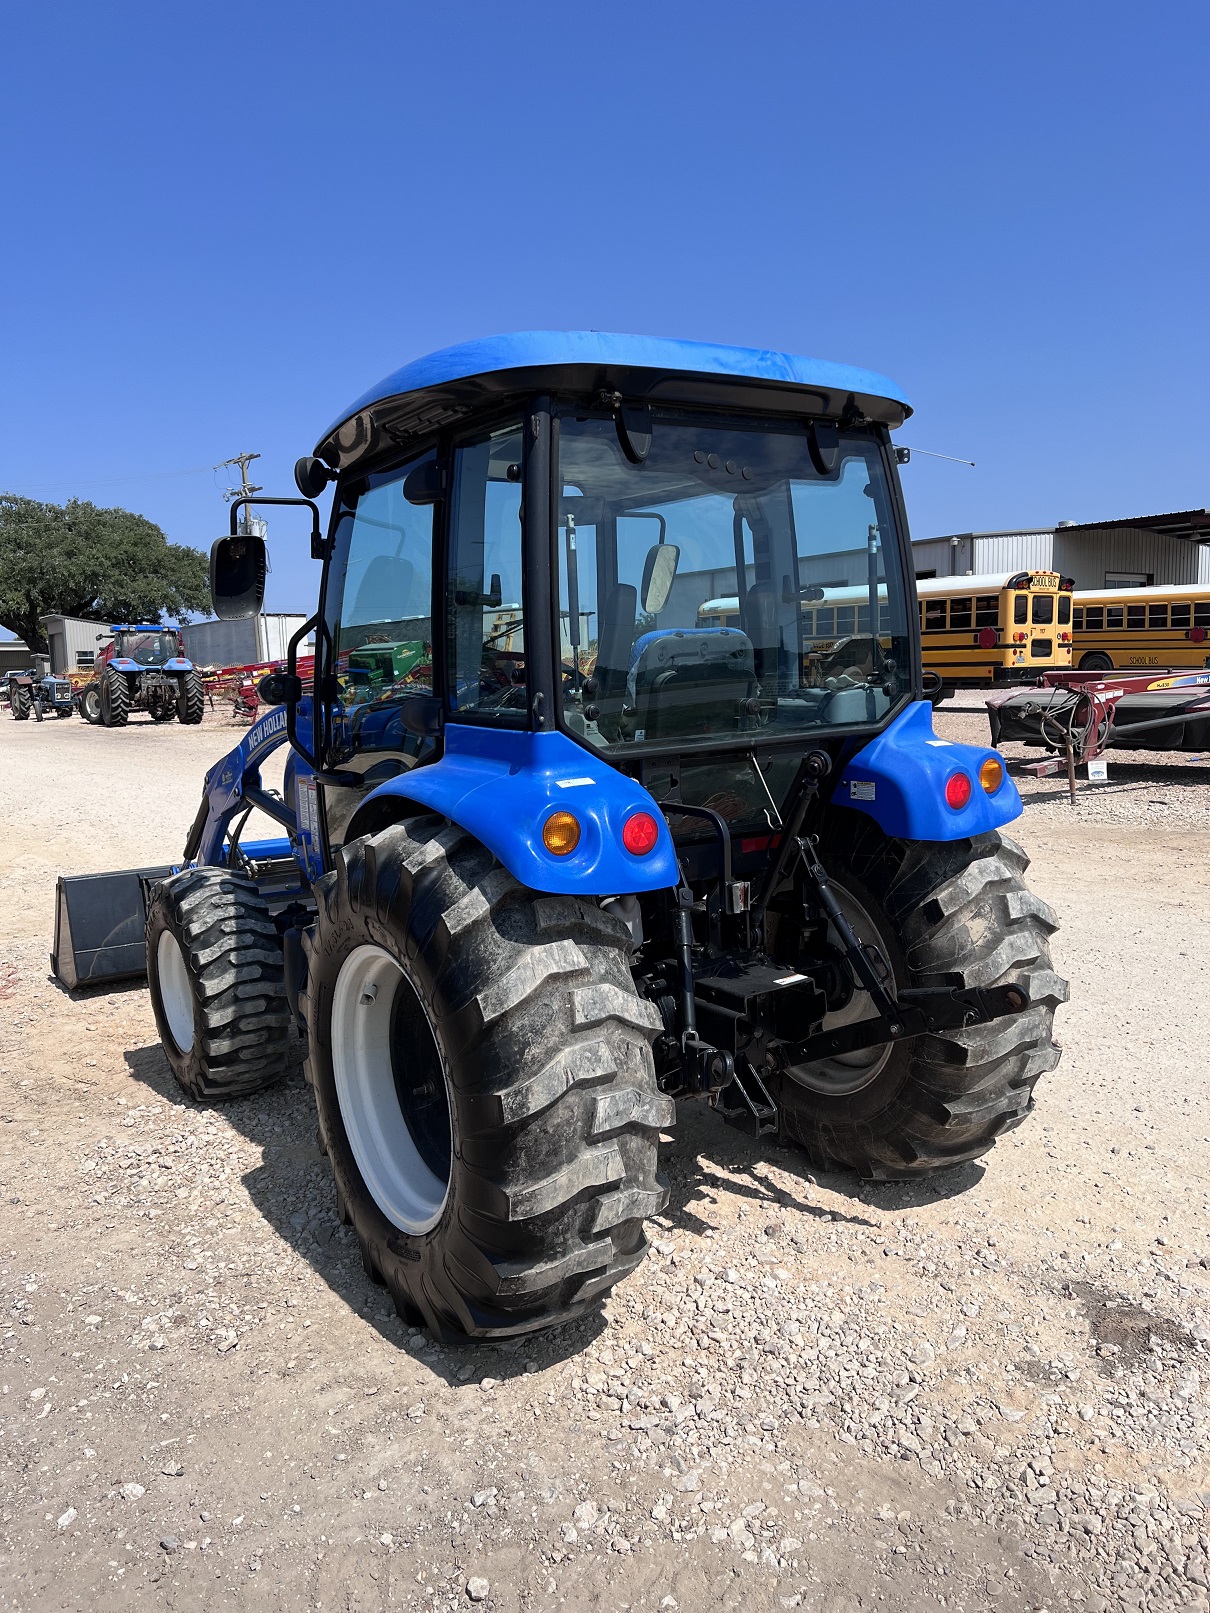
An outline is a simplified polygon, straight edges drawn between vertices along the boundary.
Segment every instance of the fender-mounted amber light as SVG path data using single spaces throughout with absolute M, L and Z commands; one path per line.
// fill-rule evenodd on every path
M 999 758 L 989 757 L 982 764 L 979 771 L 979 781 L 986 794 L 993 794 L 1000 786 L 1004 777 L 1004 768 Z
M 546 819 L 542 832 L 544 846 L 554 856 L 564 856 L 570 854 L 578 845 L 581 833 L 579 821 L 572 812 L 565 810 L 557 810 Z

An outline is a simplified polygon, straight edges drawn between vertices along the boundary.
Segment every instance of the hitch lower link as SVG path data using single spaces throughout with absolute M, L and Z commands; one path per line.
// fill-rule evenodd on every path
M 887 988 L 889 970 L 880 975 L 870 954 L 882 961 L 877 949 L 863 945 L 848 922 L 809 837 L 798 837 L 797 846 L 816 899 L 838 935 L 849 965 L 872 1001 L 876 1016 L 832 1031 L 821 1030 L 797 1042 L 777 1044 L 766 1051 L 765 1066 L 770 1072 L 928 1033 L 968 1027 L 1026 1011 L 1031 1001 L 1027 989 L 1017 984 L 980 988 L 903 988 L 895 997 Z

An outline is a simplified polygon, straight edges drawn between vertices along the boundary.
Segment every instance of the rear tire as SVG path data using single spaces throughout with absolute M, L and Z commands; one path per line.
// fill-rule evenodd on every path
M 79 714 L 89 725 L 99 725 L 102 720 L 100 691 L 98 685 L 91 684 L 83 690 L 79 700 Z
M 650 1044 L 663 1022 L 632 985 L 627 928 L 590 901 L 541 895 L 519 885 L 475 838 L 440 818 L 425 816 L 348 844 L 317 888 L 318 922 L 305 939 L 309 965 L 302 1000 L 308 1027 L 307 1077 L 315 1089 L 322 1143 L 332 1165 L 339 1204 L 358 1237 L 366 1272 L 389 1289 L 402 1316 L 420 1316 L 442 1338 L 520 1334 L 567 1320 L 594 1304 L 641 1261 L 647 1248 L 643 1222 L 665 1206 L 668 1191 L 656 1171 L 659 1131 L 673 1123 L 673 1103 L 657 1090 Z
M 1113 662 L 1109 655 L 1103 652 L 1091 652 L 1086 654 L 1081 658 L 1078 669 L 1082 671 L 1113 671 Z
M 178 677 L 178 692 L 176 704 L 176 711 L 181 723 L 193 725 L 202 723 L 205 707 L 205 696 L 201 679 L 197 671 L 192 669 Z
M 102 722 L 106 727 L 126 726 L 128 719 L 130 704 L 130 690 L 124 673 L 107 668 L 100 686 L 100 713 Z
M 253 881 L 219 868 L 196 868 L 171 876 L 156 887 L 149 905 L 146 928 L 147 970 L 152 1006 L 167 1060 L 182 1088 L 198 1101 L 228 1098 L 254 1092 L 276 1081 L 286 1070 L 290 1019 L 286 997 L 282 945 L 264 900 Z
M 1032 1003 L 1025 1012 L 971 1028 L 941 1032 L 887 1046 L 864 1087 L 851 1079 L 846 1091 L 829 1091 L 826 1069 L 803 1067 L 815 1091 L 784 1073 L 777 1094 L 785 1136 L 802 1146 L 818 1169 L 849 1168 L 872 1180 L 909 1179 L 976 1158 L 990 1150 L 998 1136 L 1021 1123 L 1033 1106 L 1033 1088 L 1039 1076 L 1057 1065 L 1061 1051 L 1052 1038 L 1054 1010 L 1068 998 L 1067 984 L 1050 968 L 1049 935 L 1058 927 L 1053 911 L 1023 885 L 1028 856 L 1014 842 L 995 832 L 953 842 L 909 842 L 887 838 L 868 817 L 834 812 L 820 844 L 820 855 L 840 888 L 851 893 L 874 921 L 899 987 L 1025 985 Z
M 29 688 L 22 686 L 12 686 L 10 690 L 10 703 L 14 720 L 25 721 L 29 719 L 32 703 L 32 698 Z

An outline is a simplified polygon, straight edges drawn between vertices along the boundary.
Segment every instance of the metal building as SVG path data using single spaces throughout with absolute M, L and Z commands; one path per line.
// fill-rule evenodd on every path
M 94 620 L 88 620 L 57 614 L 40 617 L 39 621 L 47 633 L 51 672 L 58 675 L 91 669 L 101 644 L 112 636 L 108 624 Z
M 1210 511 L 1200 510 L 1090 523 L 1062 523 L 1052 529 L 967 533 L 913 542 L 917 578 L 956 576 L 1022 569 L 1052 569 L 1073 578 L 1078 589 L 1210 582 Z
M 26 671 L 35 665 L 37 657 L 22 640 L 15 638 L 0 640 L 0 675 L 13 671 Z
M 302 614 L 262 613 L 255 617 L 239 620 L 212 620 L 187 625 L 181 630 L 186 653 L 195 664 L 201 667 L 255 666 L 285 658 L 290 637 L 301 627 L 306 619 Z

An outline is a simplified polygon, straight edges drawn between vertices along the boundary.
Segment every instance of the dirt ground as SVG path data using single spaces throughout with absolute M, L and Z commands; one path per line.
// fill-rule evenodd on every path
M 1012 831 L 1032 856 L 1031 884 L 1059 913 L 1055 965 L 1072 986 L 1057 1026 L 1064 1060 L 1040 1085 L 1037 1112 L 983 1161 L 909 1188 L 810 1174 L 801 1155 L 752 1143 L 698 1108 L 684 1107 L 664 1152 L 673 1192 L 647 1260 L 596 1317 L 513 1347 L 444 1348 L 394 1318 L 338 1220 L 307 1091 L 296 1069 L 275 1091 L 211 1110 L 186 1100 L 169 1077 L 143 986 L 67 994 L 48 972 L 56 875 L 170 861 L 182 847 L 205 769 L 237 740 L 240 729 L 211 716 L 200 729 L 92 729 L 77 720 L 19 724 L 0 712 L 0 1608 L 501 1609 L 911 1609 L 1208 1608 L 1210 1289 L 1210 1106 L 1204 1072 L 1210 891 L 1210 767 L 1114 757 L 1108 786 L 1085 785 L 1073 810 L 1059 781 L 1028 782 L 1026 813 Z M 985 737 L 980 716 L 943 708 L 937 728 L 952 738 Z

